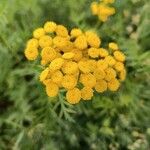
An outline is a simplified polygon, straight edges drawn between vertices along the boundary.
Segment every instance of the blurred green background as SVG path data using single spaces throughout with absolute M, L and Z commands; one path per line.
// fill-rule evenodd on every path
M 107 22 L 103 24 L 98 22 L 97 17 L 91 15 L 90 6 L 92 0 L 4 0 L 0 0 L 0 150 L 150 150 L 150 50 L 150 0 L 118 0 L 113 4 L 117 11 L 115 15 L 110 18 Z M 40 68 L 35 62 L 28 62 L 24 56 L 24 50 L 26 41 L 32 37 L 32 31 L 36 28 L 42 26 L 48 20 L 54 21 L 58 24 L 64 24 L 67 28 L 78 27 L 84 30 L 91 29 L 96 31 L 102 38 L 103 45 L 111 41 L 116 41 L 127 56 L 126 66 L 128 71 L 126 80 L 119 91 L 115 93 L 108 93 L 95 96 L 93 100 L 89 102 L 82 102 L 77 105 L 72 106 L 62 100 L 54 99 L 49 99 L 46 95 L 44 90 L 38 79 Z

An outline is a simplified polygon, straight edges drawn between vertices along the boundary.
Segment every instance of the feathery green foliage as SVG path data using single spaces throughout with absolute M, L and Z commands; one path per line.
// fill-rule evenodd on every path
M 108 20 L 110 21 L 103 24 L 98 21 L 96 17 L 92 16 L 90 10 L 90 0 L 28 0 L 24 1 L 18 0 L 1 0 L 0 3 L 0 150 L 5 150 L 9 149 L 18 150 L 68 150 L 72 149 L 93 150 L 146 150 L 150 148 L 150 68 L 150 32 L 149 28 L 150 22 L 150 2 L 147 0 L 116 0 L 115 6 L 118 12 Z M 128 71 L 126 80 L 119 91 L 115 93 L 111 93 L 96 95 L 93 100 L 85 103 L 83 102 L 77 105 L 73 106 L 67 103 L 64 99 L 64 92 L 62 91 L 57 98 L 48 98 L 42 86 L 38 80 L 39 73 L 41 67 L 37 66 L 36 62 L 31 63 L 26 60 L 24 56 L 24 50 L 26 41 L 32 36 L 32 32 L 35 28 L 44 24 L 47 20 L 52 20 L 58 23 L 63 24 L 69 28 L 75 27 L 79 27 L 84 30 L 89 29 L 95 30 L 102 38 L 104 44 L 110 41 L 116 41 L 127 56 L 126 66 Z

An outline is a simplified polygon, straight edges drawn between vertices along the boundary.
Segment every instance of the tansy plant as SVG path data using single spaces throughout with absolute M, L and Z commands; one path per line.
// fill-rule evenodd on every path
M 93 15 L 97 15 L 99 19 L 103 22 L 107 21 L 109 16 L 113 15 L 114 13 L 115 15 L 115 8 L 108 6 L 111 4 L 115 2 L 115 0 L 103 0 L 98 3 L 99 2 L 93 2 L 91 5 L 91 10 Z
M 70 32 L 62 25 L 58 25 L 54 22 L 46 22 L 43 28 L 42 27 L 37 29 L 33 32 L 33 38 L 28 41 L 26 47 L 25 51 L 25 55 L 27 59 L 32 61 L 36 59 L 40 59 L 43 70 L 40 75 L 40 80 L 46 88 L 46 92 L 49 97 L 56 97 L 61 90 L 66 91 L 66 100 L 71 104 L 76 104 L 80 102 L 80 100 L 91 100 L 96 92 L 101 93 L 105 92 L 108 90 L 113 92 L 118 90 L 121 82 L 125 80 L 126 72 L 124 64 L 125 60 L 125 55 L 121 51 L 116 43 L 112 42 L 108 43 L 107 47 L 101 47 L 101 38 L 97 34 L 92 31 L 88 31 L 84 32 L 81 29 L 77 28 L 72 29 Z

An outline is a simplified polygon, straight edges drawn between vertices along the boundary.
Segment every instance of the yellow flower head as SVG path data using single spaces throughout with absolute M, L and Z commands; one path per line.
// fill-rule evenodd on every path
M 64 53 L 62 56 L 62 58 L 67 59 L 71 59 L 76 55 L 72 52 L 66 52 L 68 53 Z
M 45 80 L 46 79 L 49 72 L 49 68 L 47 68 L 43 70 L 40 75 L 40 80 L 41 82 Z
M 59 88 L 58 85 L 52 82 L 48 82 L 50 83 L 46 84 L 46 92 L 49 97 L 54 97 L 58 95 Z
M 88 50 L 88 54 L 91 58 L 95 58 L 99 57 L 99 49 L 95 48 L 91 47 L 93 48 L 89 48 Z
M 85 33 L 87 41 L 89 46 L 97 48 L 100 46 L 101 42 L 101 41 L 97 34 L 91 31 L 88 31 Z
M 77 62 L 81 60 L 83 56 L 82 52 L 81 51 L 77 49 L 73 49 L 72 52 L 73 54 L 74 52 L 74 55 L 73 60 Z
M 56 33 L 58 36 L 67 37 L 68 36 L 68 32 L 67 28 L 62 25 L 57 25 L 56 32 Z
M 41 48 L 48 47 L 52 45 L 52 38 L 50 36 L 46 35 L 45 35 L 41 37 L 40 36 L 39 43 L 39 44 Z
M 122 52 L 118 51 L 115 51 L 114 54 L 115 59 L 118 61 L 124 62 L 125 60 L 125 56 Z
M 108 66 L 108 62 L 104 60 L 98 60 L 97 63 L 97 68 L 99 69 L 103 69 L 103 70 L 107 68 Z
M 95 89 L 96 91 L 100 93 L 102 93 L 107 90 L 107 82 L 104 80 L 99 80 L 96 82 Z
M 102 48 L 101 49 L 100 47 L 99 52 L 100 57 L 105 57 L 109 55 L 108 51 L 106 49 Z
M 91 5 L 91 10 L 93 15 L 97 15 L 98 13 L 98 3 L 96 2 L 92 2 Z
M 57 37 L 54 37 L 53 42 L 55 46 L 59 48 L 63 48 L 63 47 L 67 46 L 67 39 L 63 37 L 59 36 L 55 36 Z
M 88 60 L 88 63 L 90 68 L 90 72 L 94 72 L 97 67 L 97 63 L 96 60 L 92 59 Z
M 87 46 L 87 41 L 85 36 L 83 35 L 81 35 L 77 37 L 74 43 L 76 48 L 77 48 L 81 50 L 86 49 L 88 45 Z
M 62 71 L 66 74 L 74 74 L 78 72 L 78 64 L 76 62 L 70 61 L 68 61 L 64 63 L 62 67 Z
M 76 104 L 81 100 L 91 100 L 94 95 L 94 92 L 102 93 L 108 90 L 112 91 L 116 91 L 120 88 L 120 83 L 125 80 L 126 76 L 126 70 L 124 64 L 125 59 L 125 55 L 121 52 L 117 44 L 113 42 L 109 43 L 108 49 L 100 47 L 101 43 L 101 39 L 97 34 L 92 31 L 83 32 L 81 29 L 77 28 L 72 29 L 70 33 L 67 28 L 62 25 L 57 25 L 55 22 L 49 21 L 45 23 L 43 29 L 42 27 L 37 29 L 33 32 L 33 38 L 27 41 L 26 48 L 24 51 L 25 55 L 28 60 L 35 60 L 37 57 L 41 64 L 44 70 L 40 74 L 40 80 L 45 87 L 47 95 L 51 97 L 57 96 L 59 92 L 60 87 L 62 91 L 66 91 L 66 97 L 67 101 L 71 104 Z M 115 10 L 108 5 L 114 1 L 112 0 L 103 0 L 98 3 L 92 3 L 91 8 L 94 14 L 99 16 L 102 21 L 106 21 L 109 16 L 113 14 Z M 39 51 L 41 55 L 38 57 Z
M 68 52 L 70 52 L 73 48 L 74 50 L 74 43 L 70 41 L 68 40 L 70 39 L 65 38 L 66 40 L 66 42 L 64 41 L 66 45 L 62 47 L 60 47 L 61 51 L 65 53 Z
M 49 21 L 44 24 L 44 29 L 46 33 L 51 33 L 56 31 L 57 26 L 55 22 L 54 22 Z
M 103 5 L 100 5 L 99 8 L 99 15 L 100 15 L 108 17 L 111 15 L 113 15 L 115 13 L 115 9 L 111 7 Z
M 111 66 L 115 65 L 116 61 L 117 60 L 113 59 L 115 58 L 109 55 L 107 56 L 106 56 L 104 60 L 108 63 L 109 66 Z
M 91 99 L 93 96 L 93 89 L 89 87 L 84 87 L 81 91 L 81 96 L 83 100 L 91 100 Z
M 117 79 L 113 78 L 115 79 L 110 80 L 107 85 L 109 90 L 112 91 L 117 91 L 120 85 L 120 83 Z
M 86 74 L 81 74 L 80 77 L 80 82 L 85 86 L 87 86 L 93 88 L 94 87 L 96 83 L 96 79 L 94 75 L 90 73 Z
M 34 38 L 38 39 L 45 35 L 45 32 L 43 28 L 36 28 L 38 29 L 34 30 L 33 35 Z
M 112 42 L 110 43 L 109 44 L 109 48 L 115 51 L 116 50 L 120 49 L 119 48 L 117 44 L 113 42 Z
M 90 63 L 86 60 L 81 60 L 80 62 L 79 60 L 78 66 L 81 72 L 85 73 L 89 73 L 91 70 Z
M 116 65 L 115 63 L 114 67 L 116 70 L 116 71 L 120 72 L 121 71 L 125 69 L 123 68 L 125 68 L 123 63 L 121 62 L 116 62 Z
M 38 40 L 34 38 L 33 38 L 29 40 L 28 41 L 26 47 L 29 48 L 38 48 L 39 44 Z
M 38 49 L 36 48 L 26 48 L 24 53 L 25 53 L 26 58 L 29 60 L 35 60 L 38 56 Z
M 107 68 L 106 68 L 105 72 L 106 74 L 105 79 L 106 81 L 110 81 L 110 80 L 115 78 L 117 74 L 116 73 L 116 72 L 113 68 L 109 67 Z
M 71 33 L 71 37 L 78 37 L 78 36 L 82 35 L 82 33 L 81 29 L 75 28 L 73 30 L 72 28 L 70 35 Z
M 63 75 L 61 71 L 58 70 L 56 71 L 53 73 L 52 72 L 51 79 L 52 81 L 58 85 L 60 85 L 61 82 L 63 78 Z
M 50 63 L 49 68 L 54 71 L 57 70 L 59 70 L 62 66 L 64 62 L 64 59 L 60 58 L 57 58 L 55 59 Z
M 55 48 L 50 47 L 46 47 L 42 49 L 41 54 L 42 60 L 46 60 L 44 61 L 49 62 L 55 59 L 57 55 L 57 52 L 53 49 Z
M 98 15 L 100 20 L 103 22 L 107 21 L 109 16 L 113 15 L 115 13 L 115 9 L 106 5 L 102 4 L 99 4 L 98 11 Z
M 97 80 L 100 80 L 105 78 L 106 74 L 104 70 L 97 68 L 94 70 L 93 76 L 94 75 Z
M 75 76 L 71 75 L 65 75 L 62 80 L 62 86 L 66 89 L 72 89 L 76 86 L 77 82 L 77 80 Z
M 81 98 L 81 91 L 77 88 L 73 88 L 75 89 L 68 90 L 66 94 L 66 98 L 69 103 L 71 104 L 75 104 L 79 103 L 79 102 Z
M 119 77 L 120 81 L 124 81 L 126 77 L 126 70 L 124 69 L 119 72 Z
M 93 15 L 97 15 L 99 19 L 103 22 L 107 21 L 109 16 L 113 15 L 115 13 L 115 9 L 114 8 L 109 6 L 108 4 L 113 3 L 113 0 L 103 0 L 103 1 L 98 3 L 96 2 L 91 3 L 91 10 Z

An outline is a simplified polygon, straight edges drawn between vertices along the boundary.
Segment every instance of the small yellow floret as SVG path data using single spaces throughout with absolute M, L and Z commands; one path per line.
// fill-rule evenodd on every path
M 71 75 L 65 75 L 62 80 L 62 86 L 66 89 L 72 89 L 76 86 L 77 82 L 77 80 L 75 76 Z
M 108 63 L 109 66 L 111 66 L 115 65 L 116 61 L 117 60 L 113 59 L 115 58 L 109 55 L 107 56 L 106 56 L 104 60 Z
M 124 69 L 119 73 L 119 77 L 120 81 L 124 81 L 126 77 L 126 70 Z
M 116 50 L 120 49 L 119 48 L 117 44 L 113 42 L 112 42 L 110 43 L 109 44 L 109 48 L 115 51 Z
M 71 59 L 76 55 L 72 52 L 66 52 L 68 53 L 64 53 L 62 56 L 62 58 L 67 59 Z
M 95 48 L 91 47 L 93 48 L 89 48 L 88 50 L 88 54 L 91 58 L 95 58 L 99 57 L 99 49 Z
M 38 39 L 45 35 L 45 32 L 43 28 L 36 28 L 38 29 L 34 30 L 33 35 L 34 38 Z
M 104 60 L 99 60 L 98 59 L 97 64 L 98 69 L 103 69 L 103 70 L 107 68 L 108 67 L 108 63 Z
M 115 59 L 119 61 L 124 62 L 125 60 L 125 56 L 122 52 L 118 51 L 115 51 L 114 54 Z
M 97 15 L 98 13 L 98 3 L 96 2 L 92 2 L 91 5 L 91 10 L 93 15 Z
M 65 37 L 66 41 L 64 41 L 66 45 L 62 47 L 60 47 L 61 51 L 65 52 L 63 53 L 70 52 L 73 48 L 74 50 L 74 43 L 70 41 L 66 38 Z
M 36 48 L 26 48 L 24 52 L 27 59 L 30 60 L 35 60 L 38 56 L 38 49 Z
M 90 72 L 94 72 L 97 67 L 97 63 L 96 60 L 92 59 L 88 60 L 88 61 L 90 68 Z
M 67 46 L 67 39 L 63 37 L 59 36 L 56 36 L 53 40 L 54 45 L 59 48 L 63 48 L 63 47 Z
M 49 62 L 55 59 L 57 55 L 57 54 L 55 50 L 56 49 L 54 49 L 51 47 L 46 47 L 42 49 L 41 54 L 42 60 L 46 61 L 44 62 Z
M 59 88 L 58 85 L 52 82 L 48 82 L 50 83 L 46 84 L 46 92 L 49 97 L 54 97 L 58 95 Z
M 94 87 L 96 83 L 96 79 L 94 75 L 90 73 L 86 74 L 81 74 L 80 77 L 80 82 L 85 86 L 87 86 L 93 88 Z
M 89 73 L 91 70 L 90 63 L 86 60 L 82 60 L 78 62 L 78 66 L 81 72 L 85 73 Z
M 109 54 L 107 50 L 103 48 L 101 48 L 100 47 L 99 52 L 100 57 L 105 57 L 109 55 L 107 54 Z
M 93 89 L 89 87 L 84 87 L 81 91 L 81 96 L 83 100 L 91 100 L 91 99 L 93 96 Z
M 86 39 L 84 35 L 81 35 L 77 37 L 74 43 L 76 48 L 77 48 L 81 50 L 86 49 L 88 45 L 87 46 L 87 42 Z
M 104 80 L 99 80 L 96 82 L 95 89 L 96 91 L 100 93 L 102 93 L 107 90 L 107 82 Z
M 44 24 L 44 28 L 45 32 L 50 33 L 54 32 L 55 31 L 57 26 L 55 22 L 49 21 Z
M 116 62 L 116 64 L 114 66 L 115 69 L 119 72 L 123 70 L 125 68 L 123 63 L 121 62 Z
M 60 85 L 61 81 L 62 81 L 63 75 L 61 71 L 58 70 L 56 71 L 53 73 L 52 72 L 51 79 L 52 81 L 58 85 Z
M 30 48 L 38 48 L 39 44 L 38 40 L 33 38 L 29 40 L 28 39 L 27 46 L 25 47 Z
M 78 36 L 82 35 L 82 33 L 81 29 L 75 28 L 73 30 L 72 28 L 70 35 L 71 33 L 71 37 L 78 37 Z
M 117 74 L 116 73 L 116 72 L 113 68 L 109 67 L 107 69 L 106 67 L 105 74 L 106 72 L 105 80 L 108 81 L 109 81 L 115 78 Z
M 96 78 L 98 80 L 104 79 L 106 75 L 105 71 L 101 69 L 96 68 L 93 74 Z
M 120 85 L 120 82 L 116 79 L 112 79 L 112 80 L 108 82 L 108 89 L 111 91 L 117 91 Z
M 41 72 L 40 77 L 40 81 L 42 82 L 46 79 L 49 72 L 49 68 L 47 68 Z
M 89 46 L 97 48 L 99 48 L 99 47 L 101 43 L 101 41 L 98 35 L 95 33 L 91 31 L 88 31 L 85 33 L 87 41 L 89 45 Z
M 68 61 L 64 63 L 62 67 L 62 71 L 66 74 L 74 74 L 78 72 L 78 64 L 76 62 L 70 61 Z
M 64 62 L 64 59 L 60 58 L 57 58 L 55 59 L 50 63 L 49 68 L 54 71 L 57 70 L 59 70 L 62 66 Z
M 108 20 L 108 17 L 114 14 L 115 13 L 115 9 L 111 7 L 109 7 L 109 6 L 102 3 L 100 5 L 99 3 L 98 10 L 98 16 L 100 20 L 104 22 Z
M 81 98 L 81 91 L 77 88 L 73 88 L 75 89 L 68 90 L 66 94 L 66 98 L 69 103 L 71 104 L 75 104 L 79 103 L 79 102 Z
M 42 36 L 39 40 L 39 44 L 41 48 L 48 47 L 52 45 L 52 38 L 50 36 L 46 35 Z
M 68 36 L 68 32 L 67 28 L 62 25 L 57 25 L 56 32 L 56 33 L 58 36 L 67 37 Z

